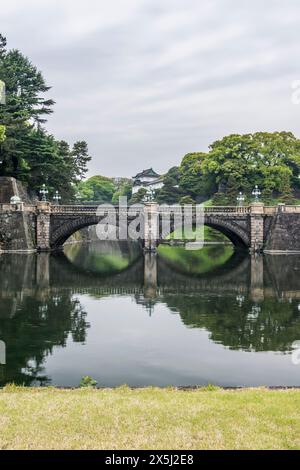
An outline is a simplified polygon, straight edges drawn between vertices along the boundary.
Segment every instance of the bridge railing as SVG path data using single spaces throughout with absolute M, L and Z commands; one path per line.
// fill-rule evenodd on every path
M 278 212 L 277 206 L 265 206 L 264 209 L 264 214 L 267 215 L 272 215 L 276 214 L 277 210 Z
M 52 205 L 51 208 L 51 213 L 56 214 L 82 214 L 80 213 L 86 214 L 90 213 L 95 215 L 99 206 L 95 206 L 89 205 L 85 206 L 81 205 Z
M 38 207 L 34 204 L 24 204 L 24 210 L 28 212 L 34 212 L 36 211 L 36 207 Z
M 87 214 L 96 215 L 99 205 L 82 205 L 84 204 L 76 205 L 54 205 L 48 203 L 49 207 L 50 213 L 64 215 L 62 214 L 71 215 Z M 209 206 L 203 208 L 205 214 L 250 214 L 251 212 L 251 206 Z M 300 213 L 300 205 L 278 205 L 276 206 L 263 206 L 263 213 L 266 215 L 273 215 L 278 212 L 291 213 Z M 160 205 L 157 209 L 160 214 L 177 213 L 182 213 L 184 206 L 180 205 Z M 19 210 L 29 212 L 35 212 L 39 207 L 35 204 L 30 204 L 22 203 L 16 206 L 14 210 Z M 0 203 L 0 211 L 3 212 L 9 211 L 13 209 L 14 205 L 7 203 Z M 109 204 L 107 206 L 107 211 L 113 210 L 119 212 L 119 206 L 113 206 Z M 185 210 L 194 209 L 192 206 L 188 206 Z M 105 208 L 105 203 L 100 207 Z M 125 212 L 127 210 L 124 206 Z
M 89 205 L 86 206 L 82 205 L 51 205 L 51 212 L 54 214 L 78 214 L 83 213 L 85 214 L 90 213 L 95 214 L 99 206 L 93 205 L 95 206 Z M 209 207 L 203 207 L 204 212 L 208 214 L 212 213 L 229 214 L 227 213 L 236 214 L 248 214 L 251 210 L 249 206 L 242 207 L 236 206 L 211 206 Z M 169 206 L 163 205 L 158 207 L 158 213 L 182 212 L 185 206 L 177 205 L 173 205 Z M 112 207 L 108 204 L 107 208 L 108 212 Z M 120 208 L 116 205 L 113 210 L 117 210 Z M 102 206 L 105 208 L 105 205 Z
M 8 203 L 0 203 L 0 212 L 8 212 L 12 210 L 15 210 L 29 212 L 35 212 L 36 210 L 36 205 L 32 204 L 26 204 L 21 202 L 21 203 L 12 204 Z
M 210 206 L 204 208 L 205 213 L 223 213 L 221 214 L 227 213 L 242 214 L 246 214 L 250 213 L 251 209 L 249 206 Z
M 285 205 L 283 211 L 289 213 L 300 213 L 300 205 Z

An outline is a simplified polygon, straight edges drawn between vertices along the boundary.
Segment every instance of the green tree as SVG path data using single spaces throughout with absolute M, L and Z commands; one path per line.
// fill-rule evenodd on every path
M 66 141 L 58 141 L 44 129 L 47 116 L 52 113 L 53 100 L 44 98 L 49 89 L 41 73 L 29 60 L 17 50 L 6 51 L 6 40 L 0 33 L 0 79 L 6 84 L 6 103 L 0 106 L 0 120 L 1 124 L 0 133 L 0 175 L 14 176 L 26 183 L 30 190 L 36 192 L 44 182 L 50 191 L 59 190 L 64 199 L 69 200 L 74 199 L 75 189 L 75 184 L 83 178 L 87 171 L 87 165 L 90 160 L 87 143 L 83 141 L 76 142 L 71 150 Z
M 81 181 L 77 186 L 77 190 L 80 196 L 83 201 L 92 202 L 92 201 L 100 203 L 111 203 L 113 195 L 115 192 L 115 186 L 113 180 L 109 178 L 100 175 L 96 175 L 84 181 Z
M 23 55 L 17 50 L 6 51 L 6 39 L 0 35 L 0 79 L 6 84 L 6 103 L 0 106 L 0 123 L 6 127 L 6 140 L 1 144 L 0 151 L 0 155 L 2 163 L 0 170 L 0 174 L 6 174 L 16 176 L 24 158 L 23 147 L 23 142 L 32 127 L 40 127 L 45 121 L 45 116 L 49 115 L 52 111 L 53 100 L 44 98 L 44 94 L 50 89 L 47 85 L 40 71 L 32 64 L 28 58 Z
M 300 142 L 291 132 L 277 132 L 271 133 L 259 132 L 254 134 L 239 135 L 235 133 L 211 144 L 208 156 L 203 161 L 202 168 L 206 176 L 214 176 L 218 185 L 218 199 L 220 200 L 223 194 L 225 202 L 232 203 L 234 197 L 241 189 L 250 199 L 253 186 L 257 183 L 263 192 L 263 199 L 267 201 L 274 197 L 290 200 L 296 187 L 292 185 L 299 174 L 300 164 Z
M 145 199 L 146 193 L 147 195 L 147 191 L 145 188 L 141 188 L 134 194 L 133 194 L 131 199 L 130 202 L 129 200 L 130 204 L 134 204 L 143 203 Z
M 112 203 L 114 204 L 118 204 L 119 202 L 119 198 L 122 197 L 127 197 L 128 202 L 131 199 L 132 195 L 132 182 L 129 181 L 124 179 L 124 180 L 121 184 L 116 187 L 116 190 L 113 195 L 112 199 Z
M 181 197 L 179 201 L 179 202 L 181 205 L 194 204 L 195 202 L 195 200 L 190 196 L 186 195 L 186 196 Z
M 216 191 L 215 176 L 213 173 L 205 176 L 203 169 L 204 162 L 208 158 L 208 154 L 201 152 L 189 153 L 183 158 L 180 167 L 180 176 L 179 187 L 183 194 L 189 196 L 197 202 L 202 202 L 210 198 L 212 194 Z
M 87 164 L 91 161 L 91 157 L 89 156 L 88 147 L 87 143 L 84 141 L 79 141 L 74 144 L 71 154 L 72 159 L 73 157 L 73 162 L 75 173 L 74 177 L 80 180 L 84 177 L 88 169 Z
M 56 141 L 54 137 L 39 127 L 38 129 L 30 129 L 30 131 L 22 143 L 24 158 L 21 163 L 18 173 L 20 179 L 27 182 L 31 191 L 39 192 L 42 182 L 46 184 L 51 197 L 55 190 L 59 190 L 64 200 L 69 200 L 74 197 L 75 189 L 71 182 L 75 182 L 74 175 L 74 170 L 70 154 L 65 154 L 66 148 L 62 142 Z
M 163 180 L 164 185 L 161 189 L 157 191 L 156 198 L 157 202 L 161 204 L 165 203 L 168 204 L 173 204 L 177 203 L 182 195 L 182 191 L 179 188 L 179 184 L 180 174 L 179 167 L 174 166 L 164 175 Z

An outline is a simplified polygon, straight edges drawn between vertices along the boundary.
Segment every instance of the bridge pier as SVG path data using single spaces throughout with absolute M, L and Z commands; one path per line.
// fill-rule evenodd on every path
M 144 255 L 144 294 L 145 298 L 155 298 L 157 295 L 157 254 L 155 253 L 146 252 Z
M 250 207 L 250 251 L 254 253 L 262 252 L 264 248 L 264 204 L 260 202 L 255 202 Z
M 40 201 L 37 204 L 36 228 L 36 235 L 37 251 L 50 251 L 50 220 L 51 206 L 49 202 Z
M 157 203 L 146 203 L 144 209 L 144 252 L 156 252 L 157 245 L 158 241 L 159 231 L 159 208 Z
M 50 254 L 48 253 L 41 253 L 37 255 L 36 260 L 36 282 L 38 286 L 40 289 L 49 288 L 50 282 Z
M 264 300 L 264 256 L 261 254 L 252 254 L 251 257 L 251 297 L 253 301 L 258 302 Z

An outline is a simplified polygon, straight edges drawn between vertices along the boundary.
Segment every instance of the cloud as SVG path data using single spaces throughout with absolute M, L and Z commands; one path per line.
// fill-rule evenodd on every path
M 206 150 L 212 141 L 232 132 L 249 132 L 259 130 L 291 130 L 300 135 L 300 106 L 291 105 L 291 82 L 300 78 L 300 72 L 296 59 L 298 55 L 298 26 L 300 18 L 300 4 L 295 0 L 238 2 L 231 0 L 212 0 L 208 2 L 196 0 L 113 0 L 109 2 L 102 0 L 71 1 L 67 0 L 26 0 L 22 2 L 13 0 L 0 6 L 1 32 L 7 36 L 9 46 L 20 49 L 42 70 L 49 84 L 53 87 L 50 93 L 57 103 L 54 115 L 50 117 L 48 127 L 56 136 L 73 142 L 78 139 L 87 139 L 93 158 L 90 172 L 111 175 L 132 175 L 144 167 L 153 166 L 159 171 L 166 171 L 169 167 L 179 163 L 183 155 L 189 151 Z

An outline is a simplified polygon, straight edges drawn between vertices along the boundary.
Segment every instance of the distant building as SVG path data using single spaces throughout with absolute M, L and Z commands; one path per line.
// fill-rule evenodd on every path
M 149 169 L 144 170 L 133 177 L 133 183 L 132 194 L 136 194 L 139 190 L 143 188 L 150 192 L 160 189 L 163 185 L 162 176 L 158 174 L 151 168 Z

